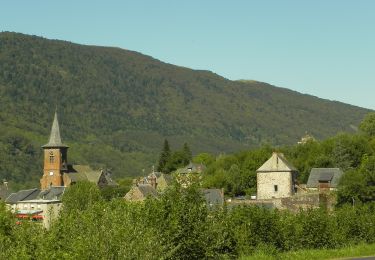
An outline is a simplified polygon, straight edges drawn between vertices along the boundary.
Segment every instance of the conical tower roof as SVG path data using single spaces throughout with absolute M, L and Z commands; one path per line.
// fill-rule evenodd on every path
M 68 147 L 67 145 L 63 144 L 61 138 L 60 134 L 59 125 L 58 121 L 57 112 L 55 112 L 54 118 L 51 130 L 49 141 L 48 143 L 42 146 L 43 148 L 56 147 L 56 148 L 63 147 Z

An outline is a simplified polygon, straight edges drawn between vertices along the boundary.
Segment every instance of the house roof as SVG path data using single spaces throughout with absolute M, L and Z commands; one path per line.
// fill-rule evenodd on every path
M 157 196 L 157 192 L 151 185 L 147 184 L 139 184 L 137 187 L 144 197 L 150 196 L 155 197 Z
M 70 170 L 69 172 L 65 173 L 73 181 L 71 182 L 87 181 L 95 183 L 98 183 L 101 176 L 104 172 L 100 170 L 95 170 L 91 169 L 91 167 L 87 165 L 74 165 Z M 109 177 L 111 176 L 106 176 L 106 179 L 109 185 L 118 185 Z
M 109 172 L 105 172 L 104 175 L 105 178 L 108 186 L 118 186 L 118 184 L 112 179 L 110 174 L 107 173 Z
M 19 201 L 36 199 L 40 192 L 40 190 L 35 188 L 36 189 L 21 190 L 15 193 L 10 194 L 6 200 L 4 201 L 8 204 L 14 204 L 18 202 Z
M 65 187 L 49 187 L 51 188 L 41 191 L 40 189 L 34 188 L 36 189 L 21 190 L 15 193 L 10 194 L 6 200 L 4 201 L 8 204 L 13 204 L 17 203 L 21 201 L 42 200 L 60 200 L 65 190 Z
M 64 194 L 65 188 L 66 187 L 51 187 L 51 188 L 41 191 L 38 196 L 39 199 L 48 200 L 57 200 L 61 199 L 63 194 Z
M 259 172 L 284 172 L 297 171 L 297 170 L 292 164 L 287 161 L 282 153 L 278 153 L 274 152 L 270 158 L 256 171 Z
M 199 173 L 205 170 L 206 167 L 202 164 L 192 163 L 190 162 L 186 167 L 180 168 L 176 170 L 176 172 L 182 174 L 186 174 L 192 172 L 197 172 Z
M 330 182 L 330 186 L 334 188 L 336 188 L 343 174 L 342 170 L 338 168 L 312 168 L 309 177 L 308 181 L 306 185 L 307 188 L 317 188 L 319 183 L 319 181 L 326 181 Z
M 49 141 L 49 142 L 41 147 L 45 148 L 60 147 L 65 147 L 67 148 L 68 146 L 62 143 L 61 137 L 60 134 L 59 125 L 58 121 L 57 112 L 55 112 L 54 118 L 51 130 Z
M 224 197 L 221 189 L 202 189 L 202 193 L 203 193 L 205 199 L 208 206 L 221 205 L 225 204 L 224 203 Z

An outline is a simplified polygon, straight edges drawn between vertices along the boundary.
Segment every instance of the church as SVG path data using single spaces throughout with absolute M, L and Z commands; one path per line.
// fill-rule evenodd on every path
M 66 188 L 80 181 L 88 181 L 96 184 L 100 188 L 108 186 L 117 186 L 116 182 L 113 181 L 108 170 L 93 170 L 89 165 L 73 165 L 68 163 L 68 146 L 62 143 L 57 113 L 55 112 L 54 118 L 48 143 L 42 146 L 44 158 L 43 174 L 40 180 L 40 188 L 35 188 L 26 190 L 22 190 L 10 194 L 4 201 L 19 219 L 28 219 L 42 222 L 43 226 L 48 228 L 52 220 L 57 216 L 61 206 L 61 200 Z
M 54 187 L 67 187 L 79 181 L 87 181 L 95 183 L 100 187 L 109 186 L 115 186 L 117 185 L 111 178 L 109 170 L 92 170 L 88 165 L 72 165 L 68 163 L 68 146 L 62 143 L 57 113 L 55 113 L 50 135 L 48 143 L 42 146 L 44 153 L 44 162 L 43 175 L 40 181 L 41 190 L 45 190 Z

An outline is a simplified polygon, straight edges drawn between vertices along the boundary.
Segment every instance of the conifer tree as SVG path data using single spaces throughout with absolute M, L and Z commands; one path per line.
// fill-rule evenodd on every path
M 184 143 L 183 148 L 184 159 L 184 163 L 187 164 L 192 160 L 192 153 L 187 143 Z
M 163 149 L 160 155 L 159 161 L 157 169 L 160 172 L 165 172 L 165 167 L 169 160 L 170 160 L 171 154 L 171 153 L 168 141 L 166 138 L 164 141 Z

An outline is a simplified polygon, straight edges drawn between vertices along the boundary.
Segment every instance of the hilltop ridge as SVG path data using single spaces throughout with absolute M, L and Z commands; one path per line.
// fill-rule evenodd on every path
M 321 140 L 342 131 L 352 132 L 369 110 L 338 102 L 334 102 L 256 81 L 232 81 L 208 71 L 194 70 L 165 63 L 137 52 L 111 47 L 86 46 L 64 41 L 48 39 L 16 33 L 4 32 L 0 34 L 0 100 L 2 107 L 0 114 L 0 147 L 8 145 L 9 133 L 16 133 L 33 146 L 35 151 L 31 158 L 40 158 L 37 148 L 47 140 L 51 121 L 57 104 L 59 114 L 63 140 L 71 146 L 72 160 L 98 166 L 109 165 L 117 176 L 135 175 L 156 160 L 164 138 L 169 138 L 173 148 L 179 146 L 188 141 L 194 153 L 205 152 L 231 152 L 257 146 L 265 143 L 280 145 L 296 143 L 306 131 Z M 11 169 L 0 165 L 0 175 Z M 40 172 L 35 172 L 36 176 L 40 177 Z

